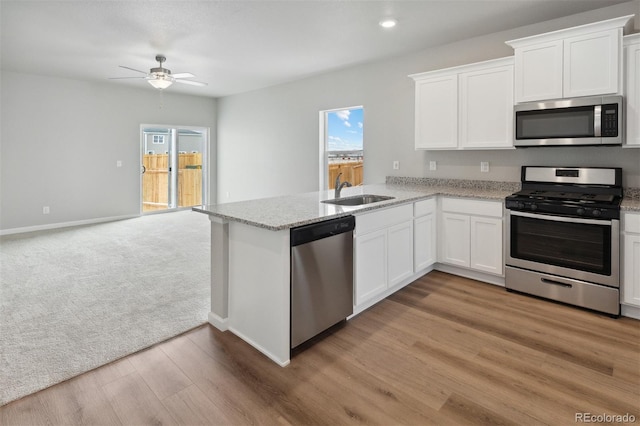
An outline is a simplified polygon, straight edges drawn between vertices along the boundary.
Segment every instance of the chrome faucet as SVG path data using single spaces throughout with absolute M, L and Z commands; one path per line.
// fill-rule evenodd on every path
M 340 198 L 340 193 L 342 188 L 346 186 L 346 187 L 350 187 L 353 185 L 347 181 L 340 183 L 340 177 L 343 173 L 339 173 L 336 178 L 335 183 L 334 199 L 335 198 Z

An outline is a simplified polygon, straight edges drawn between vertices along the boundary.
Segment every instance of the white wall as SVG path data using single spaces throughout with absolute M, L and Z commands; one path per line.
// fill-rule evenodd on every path
M 318 136 L 319 132 L 318 111 L 360 105 L 364 106 L 364 146 L 365 154 L 364 177 L 365 183 L 383 182 L 387 175 L 425 177 L 520 181 L 520 166 L 535 164 L 552 165 L 623 166 L 625 186 L 640 186 L 640 149 L 604 148 L 538 148 L 507 151 L 414 151 L 414 86 L 409 74 L 513 55 L 513 51 L 504 42 L 508 40 L 631 14 L 640 15 L 640 0 L 630 2 L 590 12 L 463 41 L 380 62 L 363 65 L 261 90 L 218 99 L 218 202 L 224 202 L 318 190 Z M 438 170 L 432 173 L 425 168 L 430 159 L 438 162 Z M 490 173 L 480 173 L 480 161 L 490 161 Z M 400 170 L 392 170 L 392 160 L 400 160 Z M 635 28 L 640 31 L 640 19 L 636 18 Z
M 0 88 L 1 97 L 0 196 L 0 231 L 62 223 L 97 220 L 114 217 L 136 215 L 140 214 L 140 124 L 159 124 L 211 127 L 210 175 L 215 182 L 215 167 L 216 99 L 184 95 L 120 86 L 115 83 L 99 83 L 24 74 L 2 71 Z M 50 206 L 50 215 L 42 215 L 42 207 Z M 122 168 L 115 167 L 118 160 L 122 160 Z M 215 186 L 210 197 L 215 200 Z

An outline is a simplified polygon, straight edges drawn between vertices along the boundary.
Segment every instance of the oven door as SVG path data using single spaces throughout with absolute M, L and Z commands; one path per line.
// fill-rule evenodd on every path
M 619 287 L 619 220 L 605 220 L 587 219 L 530 213 L 508 210 L 506 265 L 614 287 Z

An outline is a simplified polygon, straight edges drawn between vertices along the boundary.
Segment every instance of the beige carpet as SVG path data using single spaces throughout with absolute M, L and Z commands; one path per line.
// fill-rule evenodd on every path
M 176 335 L 206 322 L 210 304 L 210 223 L 206 215 L 189 211 L 180 211 L 94 225 L 0 237 L 0 405 L 60 382 Z

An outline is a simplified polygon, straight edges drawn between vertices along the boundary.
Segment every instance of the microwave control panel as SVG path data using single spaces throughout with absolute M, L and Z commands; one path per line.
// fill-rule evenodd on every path
M 601 132 L 602 137 L 618 137 L 618 104 L 608 104 L 606 105 L 602 105 Z

